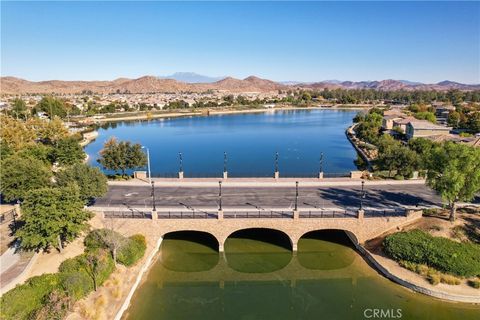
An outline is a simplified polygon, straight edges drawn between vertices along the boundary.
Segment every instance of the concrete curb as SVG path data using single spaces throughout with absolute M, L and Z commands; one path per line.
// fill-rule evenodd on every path
M 157 242 L 154 249 L 152 251 L 145 262 L 136 278 L 136 280 L 130 290 L 121 307 L 115 316 L 114 320 L 120 320 L 125 312 L 128 308 L 131 302 L 134 293 L 138 287 L 144 275 L 147 271 L 152 263 L 154 258 L 158 253 L 161 244 L 163 239 L 160 237 Z
M 24 269 L 17 277 L 7 284 L 0 289 L 0 297 L 7 292 L 15 287 L 20 284 L 22 284 L 27 280 L 26 276 L 30 271 L 30 270 L 35 263 L 39 255 L 36 251 L 34 254 L 27 265 Z
M 230 178 L 224 180 L 220 178 L 201 178 L 197 179 L 193 178 L 178 179 L 166 178 L 153 178 L 156 187 L 218 187 L 218 181 L 222 181 L 222 187 L 246 187 L 250 188 L 255 187 L 294 187 L 297 180 L 304 187 L 318 187 L 341 186 L 360 186 L 362 179 L 347 179 L 343 178 L 333 179 L 297 178 L 280 178 L 276 180 L 272 178 Z M 366 186 L 399 185 L 424 185 L 426 180 L 420 179 L 418 180 L 405 180 L 401 181 L 393 180 L 365 180 Z M 146 187 L 149 186 L 148 182 L 137 180 L 132 180 L 128 181 L 109 181 L 107 185 L 114 186 Z

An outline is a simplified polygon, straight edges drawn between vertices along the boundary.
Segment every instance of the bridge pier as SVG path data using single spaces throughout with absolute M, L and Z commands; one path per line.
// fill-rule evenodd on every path
M 219 220 L 223 220 L 224 218 L 224 214 L 223 210 L 218 210 L 217 215 L 217 219 Z
M 360 220 L 358 221 L 363 221 L 364 217 L 364 211 L 363 209 L 359 209 L 357 212 L 357 218 Z
M 228 173 L 229 172 L 225 171 L 223 173 L 223 179 L 226 180 L 228 179 Z
M 183 179 L 184 177 L 184 172 L 183 171 L 179 171 L 178 173 L 178 177 L 179 179 Z
M 280 176 L 279 173 L 279 171 L 275 171 L 274 175 L 274 179 L 278 180 Z
M 321 172 L 319 172 L 318 178 L 321 179 L 325 178 L 324 177 L 324 175 L 323 171 Z

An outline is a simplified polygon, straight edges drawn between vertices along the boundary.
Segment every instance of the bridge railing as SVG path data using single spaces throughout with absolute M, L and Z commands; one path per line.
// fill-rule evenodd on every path
M 224 214 L 224 218 L 226 219 L 245 218 L 292 218 L 293 216 L 293 212 L 291 211 L 280 211 L 272 210 L 268 211 L 264 210 L 260 210 L 256 211 L 225 211 Z
M 388 217 L 398 217 L 405 216 L 406 214 L 406 210 L 402 208 L 397 208 L 395 209 L 391 209 L 377 210 L 379 209 L 373 210 L 365 210 L 364 213 L 364 217 L 367 218 Z
M 107 218 L 122 218 L 141 219 L 151 219 L 152 217 L 151 212 L 150 212 L 130 210 L 128 211 L 104 211 L 104 217 Z
M 218 219 L 218 211 L 204 211 L 200 210 L 190 211 L 160 211 L 156 212 L 135 210 L 108 211 L 103 212 L 105 218 L 143 219 L 152 219 L 152 214 L 155 214 L 157 219 Z M 223 219 L 247 219 L 270 218 L 275 219 L 290 218 L 294 218 L 294 212 L 286 210 L 257 210 L 253 211 L 223 211 Z M 348 209 L 346 210 L 319 210 L 299 211 L 299 218 L 358 218 L 358 212 L 354 210 Z M 407 215 L 406 209 L 398 208 L 396 209 L 386 209 L 382 210 L 376 209 L 372 209 L 364 210 L 364 218 L 392 217 L 403 217 Z
M 346 210 L 316 210 L 314 211 L 300 211 L 299 213 L 299 217 L 302 218 L 357 218 L 358 214 L 356 211 Z
M 197 211 L 170 211 L 166 212 L 156 212 L 158 219 L 217 219 L 218 215 L 217 216 L 217 212 Z

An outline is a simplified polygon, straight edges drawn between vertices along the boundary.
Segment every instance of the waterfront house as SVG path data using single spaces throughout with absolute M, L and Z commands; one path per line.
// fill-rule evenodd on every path
M 407 117 L 398 119 L 394 119 L 393 122 L 393 128 L 399 128 L 402 133 L 406 133 L 406 127 L 409 122 L 417 120 L 416 119 L 416 118 L 409 116 Z
M 393 129 L 395 120 L 401 120 L 402 118 L 397 115 L 386 115 L 388 116 L 384 116 L 382 120 L 382 129 L 386 130 L 390 130 Z
M 428 137 L 440 135 L 447 135 L 453 128 L 434 124 L 425 120 L 411 120 L 406 126 L 406 132 L 407 139 L 410 139 L 420 137 Z

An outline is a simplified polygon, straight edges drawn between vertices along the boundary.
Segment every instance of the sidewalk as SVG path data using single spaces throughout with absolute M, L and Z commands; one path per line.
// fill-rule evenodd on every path
M 421 179 L 415 180 L 367 180 L 347 178 L 327 178 L 323 179 L 313 178 L 281 178 L 277 179 L 271 178 L 230 178 L 226 179 L 218 178 L 186 178 L 182 179 L 174 178 L 152 178 L 156 186 L 161 187 L 218 187 L 219 181 L 222 181 L 222 186 L 227 187 L 294 187 L 297 180 L 301 186 L 319 187 L 338 186 L 360 186 L 363 180 L 366 186 L 387 185 L 420 185 L 425 184 L 425 180 Z M 108 184 L 114 186 L 149 186 L 149 180 L 132 179 L 128 181 L 109 181 Z

